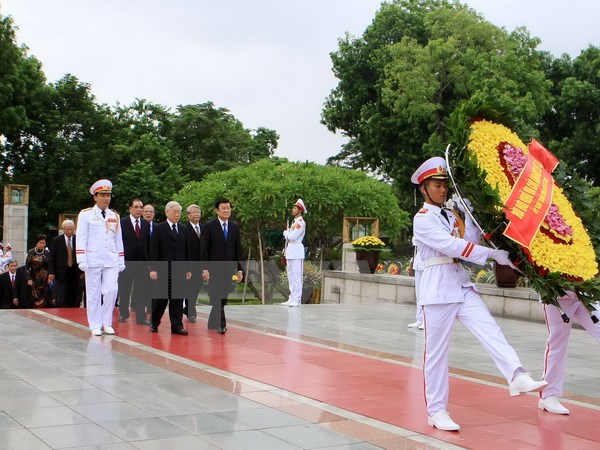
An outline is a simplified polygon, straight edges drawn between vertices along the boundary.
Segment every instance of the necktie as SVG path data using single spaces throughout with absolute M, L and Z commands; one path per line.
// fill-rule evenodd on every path
M 200 231 L 199 225 L 195 225 L 195 228 L 197 236 L 200 237 L 201 232 Z
M 227 224 L 225 221 L 223 224 L 223 231 L 225 239 L 226 241 L 228 237 L 228 233 Z
M 449 219 L 447 213 L 444 209 L 441 209 L 441 215 L 445 218 L 448 223 L 449 223 Z
M 177 234 L 178 233 L 176 224 L 172 224 L 172 229 L 175 234 Z
M 139 219 L 136 219 L 135 222 L 135 230 L 136 238 L 139 239 L 140 237 L 140 230 Z
M 73 251 L 71 242 L 71 238 L 68 238 L 67 243 L 67 248 L 66 246 L 67 252 L 67 265 L 68 267 L 72 267 L 73 263 Z
M 105 210 L 101 210 L 102 217 L 105 219 L 106 218 L 106 214 Z
M 11 274 L 11 283 L 14 288 L 15 282 L 15 274 Z

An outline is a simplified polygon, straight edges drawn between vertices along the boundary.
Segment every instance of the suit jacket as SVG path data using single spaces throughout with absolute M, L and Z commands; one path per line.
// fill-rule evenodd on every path
M 54 274 L 56 279 L 61 282 L 65 280 L 66 273 L 68 268 L 67 263 L 68 259 L 67 248 L 64 235 L 59 235 L 51 240 L 49 251 L 50 251 L 49 274 Z M 73 268 L 79 273 L 80 271 L 77 265 L 75 250 L 76 248 L 76 235 L 72 235 L 71 241 L 73 260 Z
M 235 262 L 237 266 L 237 270 L 242 270 L 242 262 L 243 258 L 241 246 L 241 237 L 238 225 L 230 220 L 228 223 L 228 237 L 226 241 L 219 219 L 217 218 L 205 223 L 203 230 L 203 236 L 201 240 L 201 254 L 203 261 L 228 261 Z
M 150 245 L 150 224 L 142 218 L 139 219 L 140 225 L 140 238 L 138 239 L 135 233 L 134 226 L 129 215 L 127 217 L 121 218 L 121 225 L 123 242 L 125 257 L 125 261 L 149 261 Z
M 192 224 L 188 222 L 186 225 L 188 229 L 188 233 L 190 237 L 191 245 L 191 250 L 190 261 L 202 261 L 201 254 L 201 238 L 204 232 L 204 224 L 199 224 L 201 232 L 201 236 L 199 237 L 196 232 Z
M 15 276 L 15 284 L 14 289 L 11 282 L 10 272 L 5 272 L 0 275 L 0 296 L 2 309 L 16 308 L 13 303 L 13 298 L 19 298 L 19 308 L 25 308 L 29 307 L 29 291 L 27 283 L 29 279 L 28 273 L 24 265 L 17 269 Z
M 178 222 L 177 226 L 178 232 L 174 234 L 167 221 L 165 221 L 156 225 L 151 239 L 150 250 L 150 257 L 151 263 L 157 261 L 189 261 L 191 254 L 191 240 L 188 235 L 187 227 Z

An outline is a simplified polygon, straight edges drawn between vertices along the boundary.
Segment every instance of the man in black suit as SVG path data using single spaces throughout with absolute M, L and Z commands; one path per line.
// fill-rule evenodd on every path
M 203 282 L 201 275 L 201 268 L 200 264 L 201 258 L 201 239 L 203 226 L 200 224 L 201 214 L 201 210 L 198 205 L 192 204 L 186 208 L 188 222 L 186 225 L 188 229 L 188 233 L 191 243 L 190 268 L 192 272 L 192 277 L 187 284 L 187 292 L 184 304 L 184 314 L 187 316 L 190 323 L 195 323 L 197 318 L 196 301 L 200 290 L 201 290 Z
M 129 203 L 129 216 L 121 218 L 121 225 L 126 267 L 124 271 L 120 272 L 118 284 L 119 290 L 119 322 L 126 322 L 130 315 L 129 307 L 131 298 L 131 309 L 135 312 L 137 324 L 150 325 L 150 321 L 147 319 L 146 310 L 150 311 L 149 293 L 147 288 L 149 283 L 148 268 L 150 241 L 150 225 L 142 217 L 143 204 L 141 200 L 136 198 Z
M 152 302 L 152 310 L 151 331 L 156 333 L 168 303 L 169 305 L 169 316 L 171 323 L 171 334 L 187 335 L 188 333 L 183 327 L 183 299 L 185 295 L 186 280 L 190 280 L 192 274 L 189 269 L 188 263 L 191 252 L 190 245 L 191 241 L 187 232 L 187 227 L 178 224 L 181 216 L 181 206 L 178 202 L 172 201 L 166 204 L 165 211 L 167 220 L 156 225 L 151 239 L 150 252 L 150 278 L 160 283 L 156 289 L 164 289 L 167 282 L 167 298 L 161 298 L 153 297 Z
M 53 306 L 64 307 L 79 307 L 79 283 L 83 273 L 79 268 L 76 262 L 75 250 L 76 246 L 75 225 L 73 221 L 66 219 L 62 223 L 63 234 L 53 238 L 50 244 L 50 251 L 49 272 L 48 281 L 54 283 L 52 300 Z
M 241 240 L 240 231 L 237 224 L 229 220 L 232 210 L 230 201 L 224 198 L 218 200 L 215 204 L 215 210 L 217 217 L 204 225 L 203 236 L 201 243 L 201 255 L 205 265 L 202 276 L 205 281 L 210 280 L 208 287 L 209 298 L 212 306 L 208 321 L 208 328 L 217 330 L 219 334 L 226 334 L 226 320 L 224 308 L 227 302 L 227 298 L 233 287 L 232 281 L 241 282 L 243 278 Z
M 152 237 L 154 231 L 154 227 L 158 224 L 154 221 L 155 215 L 155 208 L 150 204 L 146 204 L 145 206 L 144 204 L 142 216 L 146 222 L 148 222 L 150 226 L 150 237 Z
M 19 268 L 17 261 L 13 260 L 8 262 L 6 271 L 0 275 L 0 297 L 2 309 L 21 308 L 28 308 L 32 306 L 29 301 L 29 287 L 32 283 L 25 266 Z

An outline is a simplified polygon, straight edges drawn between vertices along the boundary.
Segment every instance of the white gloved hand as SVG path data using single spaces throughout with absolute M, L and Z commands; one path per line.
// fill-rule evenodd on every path
M 81 264 L 78 264 L 80 270 L 84 272 L 87 272 L 88 270 L 88 265 L 84 263 L 79 263 Z
M 456 206 L 462 213 L 466 214 L 465 205 L 470 212 L 473 212 L 473 207 L 470 201 L 465 197 L 463 197 L 462 201 L 460 200 L 456 194 L 454 194 L 453 197 L 454 203 L 455 201 Z
M 120 264 L 119 267 L 119 272 L 122 272 L 126 268 L 125 264 Z
M 509 257 L 509 253 L 507 251 L 498 249 L 494 249 L 491 254 L 491 258 L 495 260 L 498 264 L 502 265 L 506 265 L 516 270 L 518 270 L 518 269 L 512 262 Z

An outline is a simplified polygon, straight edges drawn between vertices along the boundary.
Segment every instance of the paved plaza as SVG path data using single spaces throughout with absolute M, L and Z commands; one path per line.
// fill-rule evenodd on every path
M 571 411 L 571 416 L 559 416 L 538 410 L 535 394 L 509 398 L 505 381 L 477 341 L 457 322 L 452 340 L 450 412 L 463 429 L 457 434 L 427 427 L 422 388 L 423 332 L 405 327 L 414 319 L 414 306 L 384 303 L 368 305 L 322 304 L 290 308 L 279 306 L 228 306 L 228 333 L 222 336 L 206 330 L 207 306 L 199 307 L 199 322 L 187 325 L 190 336 L 171 336 L 168 321 L 155 334 L 132 321 L 115 324 L 116 336 L 90 337 L 84 309 L 0 310 L 0 449 L 90 448 L 99 449 L 363 449 L 540 448 L 591 449 L 600 447 L 600 345 L 582 330 L 574 329 L 570 344 L 564 403 Z M 499 324 L 534 378 L 541 376 L 546 329 L 545 324 L 498 318 Z

